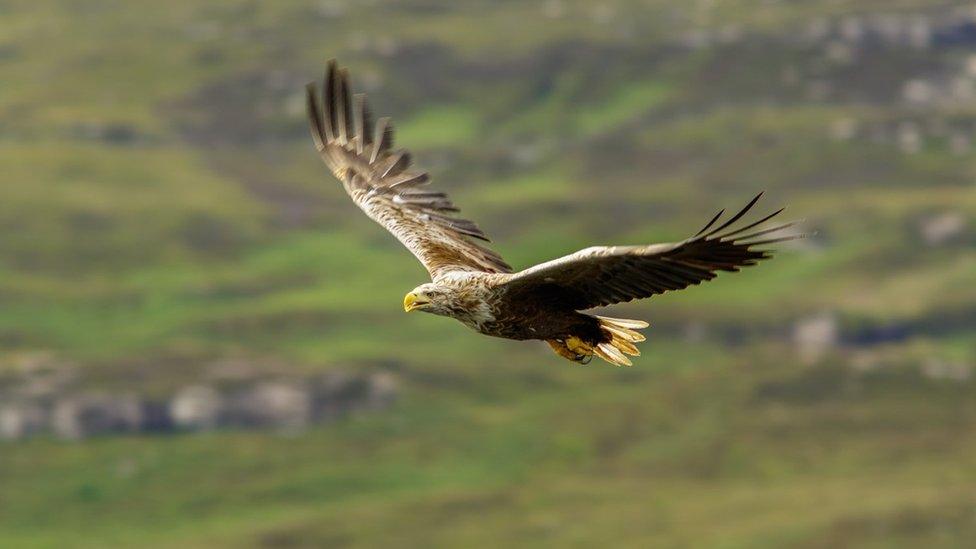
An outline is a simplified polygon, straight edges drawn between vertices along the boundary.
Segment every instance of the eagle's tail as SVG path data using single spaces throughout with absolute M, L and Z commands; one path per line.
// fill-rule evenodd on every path
M 547 340 L 552 349 L 559 355 L 572 361 L 585 364 L 595 355 L 612 364 L 619 366 L 632 364 L 626 355 L 638 356 L 640 353 L 635 344 L 644 341 L 645 337 L 636 330 L 648 327 L 646 321 L 610 318 L 593 315 L 596 320 L 607 341 L 594 344 L 576 336 L 572 336 L 565 339 Z
M 592 349 L 594 354 L 606 361 L 618 366 L 624 365 L 628 366 L 633 365 L 626 355 L 639 356 L 640 352 L 635 344 L 646 340 L 645 336 L 635 330 L 648 328 L 648 323 L 640 320 L 609 318 L 593 315 L 598 319 L 602 331 L 610 337 L 610 341 L 599 344 Z

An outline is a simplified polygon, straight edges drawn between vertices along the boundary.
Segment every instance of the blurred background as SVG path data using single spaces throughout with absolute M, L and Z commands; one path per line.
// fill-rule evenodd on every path
M 3 0 L 0 7 L 0 546 L 279 547 L 409 546 L 818 547 L 962 547 L 976 538 L 976 57 L 976 9 L 967 2 L 911 0 L 286 1 L 164 2 Z M 635 367 L 576 366 L 554 356 L 544 344 L 488 339 L 442 317 L 403 314 L 401 297 L 427 274 L 397 242 L 358 211 L 315 155 L 304 118 L 303 85 L 320 76 L 330 56 L 350 67 L 356 90 L 369 92 L 376 114 L 394 116 L 399 139 L 518 269 L 594 244 L 633 244 L 679 239 L 697 231 L 719 208 L 738 208 L 760 190 L 768 191 L 757 212 L 789 205 L 785 218 L 804 218 L 815 237 L 789 245 L 770 263 L 696 288 L 613 309 L 616 316 L 649 320 L 648 340 Z

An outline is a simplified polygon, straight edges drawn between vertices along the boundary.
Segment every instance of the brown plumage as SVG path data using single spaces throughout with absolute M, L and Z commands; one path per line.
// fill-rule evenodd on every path
M 330 60 L 320 91 L 314 83 L 307 86 L 307 104 L 313 139 L 322 158 L 360 209 L 390 232 L 420 260 L 433 280 L 416 288 L 404 298 L 405 311 L 418 310 L 455 318 L 483 334 L 512 339 L 539 339 L 547 341 L 556 353 L 570 360 L 586 363 L 594 355 L 617 365 L 631 364 L 626 355 L 639 355 L 635 344 L 645 339 L 637 330 L 648 326 L 644 321 L 606 318 L 579 312 L 586 309 L 634 300 L 684 288 L 715 278 L 720 270 L 733 272 L 771 256 L 769 251 L 757 248 L 799 236 L 772 236 L 793 224 L 758 228 L 781 212 L 782 208 L 752 223 L 737 225 L 762 196 L 761 192 L 736 214 L 721 222 L 722 210 L 698 233 L 682 242 L 641 246 L 592 247 L 515 273 L 499 255 L 478 241 L 488 242 L 488 238 L 474 222 L 457 217 L 458 209 L 444 192 L 428 190 L 429 175 L 412 168 L 409 152 L 394 148 L 393 126 L 386 117 L 373 122 L 365 95 L 351 96 L 347 72 Z

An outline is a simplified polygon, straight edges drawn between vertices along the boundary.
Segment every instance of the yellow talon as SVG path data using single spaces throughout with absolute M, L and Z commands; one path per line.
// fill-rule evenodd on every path
M 566 347 L 571 351 L 577 354 L 584 354 L 580 352 L 583 345 L 582 340 L 575 336 L 571 336 L 565 340 Z
M 582 364 L 588 364 L 593 355 L 592 348 L 577 337 L 572 337 L 565 340 L 546 340 L 556 354 L 571 361 Z
M 593 351 L 592 347 L 576 336 L 572 336 L 566 339 L 566 347 L 571 351 L 579 355 L 592 355 Z

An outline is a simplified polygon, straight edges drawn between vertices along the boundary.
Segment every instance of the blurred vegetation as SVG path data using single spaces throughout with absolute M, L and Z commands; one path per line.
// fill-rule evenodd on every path
M 436 546 L 565 545 L 763 547 L 961 547 L 976 534 L 975 381 L 934 379 L 922 367 L 933 358 L 976 364 L 976 170 L 970 145 L 976 123 L 976 97 L 965 95 L 976 77 L 976 17 L 964 2 L 928 1 L 474 1 L 165 2 L 7 0 L 0 10 L 0 346 L 0 372 L 16 368 L 18 356 L 45 350 L 75 362 L 95 380 L 153 393 L 194 381 L 198 364 L 224 356 L 274 356 L 295 370 L 388 369 L 400 376 L 405 393 L 394 410 L 289 437 L 242 431 L 193 436 L 111 438 L 72 444 L 43 439 L 0 446 L 0 546 Z M 540 345 L 483 338 L 446 319 L 401 313 L 401 296 L 427 276 L 414 259 L 353 206 L 313 153 L 304 118 L 303 85 L 320 74 L 329 56 L 351 67 L 355 87 L 369 92 L 376 114 L 394 116 L 400 140 L 517 268 L 595 244 L 676 240 L 694 232 L 719 208 L 736 208 L 762 189 L 767 210 L 785 205 L 817 235 L 785 250 L 768 265 L 684 292 L 618 308 L 619 315 L 652 322 L 643 357 L 631 369 L 571 366 Z M 803 361 L 789 338 L 794 321 L 826 310 L 840 318 L 842 346 Z M 879 40 L 854 31 L 882 18 L 928 24 L 925 40 Z M 947 213 L 969 221 L 952 239 L 926 239 L 924 224 Z

